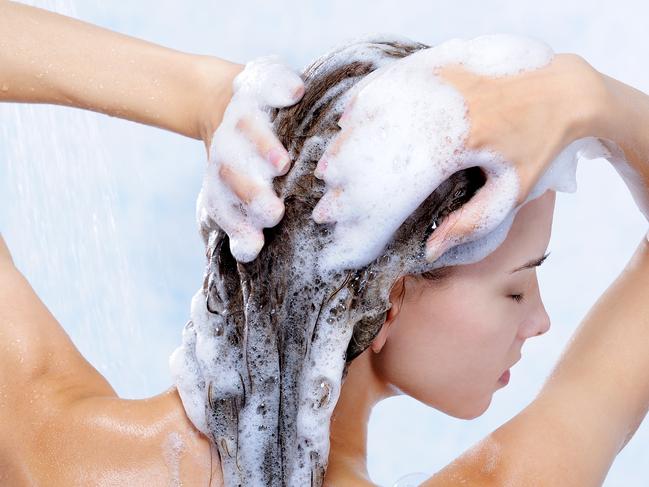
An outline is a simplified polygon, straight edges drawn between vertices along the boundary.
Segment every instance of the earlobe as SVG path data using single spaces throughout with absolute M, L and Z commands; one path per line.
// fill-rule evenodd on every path
M 398 313 L 398 310 L 395 310 L 396 306 L 393 304 L 386 314 L 386 319 L 381 328 L 379 332 L 376 336 L 371 343 L 370 347 L 374 353 L 379 353 L 383 347 L 387 339 L 387 333 Z
M 391 306 L 387 312 L 385 321 L 379 332 L 371 343 L 370 347 L 374 353 L 379 353 L 383 347 L 387 339 L 388 330 L 395 321 L 400 311 L 403 298 L 403 293 L 405 292 L 404 283 L 404 277 L 400 277 L 394 284 L 390 292 L 390 302 Z
M 390 324 L 386 318 L 386 321 L 377 335 L 373 340 L 370 345 L 372 352 L 376 354 L 380 353 L 387 339 L 387 329 L 389 328 Z

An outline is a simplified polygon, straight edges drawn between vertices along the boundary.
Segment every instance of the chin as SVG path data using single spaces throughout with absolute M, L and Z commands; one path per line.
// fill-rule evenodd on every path
M 462 404 L 450 411 L 443 411 L 448 414 L 459 419 L 470 420 L 475 419 L 485 413 L 488 409 L 492 400 L 492 395 L 490 394 L 485 397 L 477 399 L 468 403 Z

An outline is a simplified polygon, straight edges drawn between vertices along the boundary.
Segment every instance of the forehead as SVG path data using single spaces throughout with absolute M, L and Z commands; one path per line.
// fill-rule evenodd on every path
M 473 264 L 458 267 L 466 267 L 466 271 L 508 272 L 514 268 L 524 264 L 531 259 L 541 257 L 546 251 L 550 238 L 555 199 L 555 191 L 548 191 L 541 196 L 523 205 L 517 213 L 507 236 L 503 242 L 497 249 L 482 260 Z

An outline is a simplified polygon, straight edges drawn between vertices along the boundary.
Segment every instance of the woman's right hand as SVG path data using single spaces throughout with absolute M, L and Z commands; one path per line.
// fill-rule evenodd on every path
M 470 129 L 463 146 L 469 156 L 482 151 L 497 152 L 504 160 L 503 165 L 484 167 L 487 178 L 485 185 L 466 204 L 443 219 L 426 244 L 426 257 L 431 263 L 451 247 L 475 239 L 477 228 L 485 235 L 497 227 L 510 211 L 524 203 L 545 171 L 560 152 L 573 141 L 594 133 L 586 133 L 593 125 L 607 92 L 601 75 L 581 57 L 573 54 L 556 54 L 548 64 L 540 68 L 497 78 L 479 75 L 456 64 L 448 64 L 434 69 L 434 74 L 456 89 L 465 100 Z M 352 97 L 341 118 L 341 132 L 329 147 L 317 167 L 316 174 L 327 181 L 327 172 L 336 163 L 347 160 L 345 154 L 353 152 L 350 134 L 357 128 L 353 123 L 357 97 Z M 338 222 L 345 217 L 339 217 L 341 205 L 337 200 L 346 188 L 330 187 L 316 208 L 313 216 L 316 221 Z M 478 161 L 466 159 L 454 171 L 482 164 Z M 494 208 L 508 210 L 499 212 L 500 220 L 493 217 Z M 445 172 L 440 172 L 439 178 L 449 177 Z M 512 184 L 512 179 L 518 179 L 518 184 Z M 393 188 L 402 192 L 408 188 Z M 381 154 L 371 154 L 380 159 Z
M 304 93 L 304 85 L 299 75 L 285 65 L 276 57 L 270 56 L 252 61 L 234 78 L 232 94 L 219 126 L 206 142 L 208 148 L 208 163 L 202 189 L 197 202 L 197 218 L 202 223 L 208 216 L 228 235 L 231 254 L 240 262 L 249 262 L 257 256 L 264 243 L 263 228 L 275 226 L 282 218 L 284 211 L 284 203 L 274 192 L 272 182 L 275 177 L 286 174 L 290 167 L 289 154 L 273 132 L 269 115 L 269 109 L 293 105 L 301 99 Z

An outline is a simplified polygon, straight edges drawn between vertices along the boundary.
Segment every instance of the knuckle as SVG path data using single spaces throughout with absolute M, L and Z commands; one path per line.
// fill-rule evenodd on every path
M 221 179 L 225 179 L 229 177 L 232 173 L 232 169 L 226 164 L 221 164 L 218 169 L 218 174 Z
M 240 117 L 237 121 L 235 125 L 235 128 L 240 131 L 245 132 L 250 130 L 252 124 L 250 119 L 251 118 L 245 115 Z

